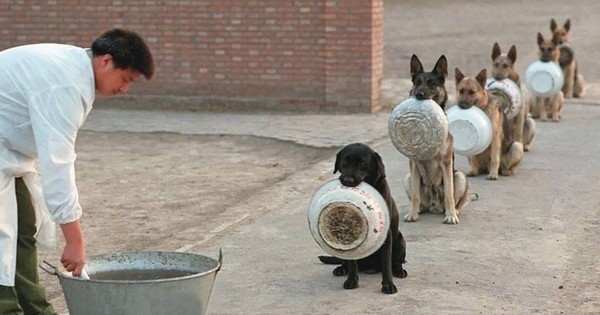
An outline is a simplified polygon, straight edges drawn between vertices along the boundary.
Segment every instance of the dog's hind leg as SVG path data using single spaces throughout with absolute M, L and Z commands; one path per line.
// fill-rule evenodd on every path
M 357 261 L 355 260 L 349 260 L 347 261 L 348 271 L 348 275 L 347 279 L 344 283 L 344 289 L 354 289 L 358 287 L 358 268 Z
M 502 160 L 501 175 L 505 176 L 509 176 L 515 173 L 518 167 L 524 156 L 523 144 L 519 142 L 515 141 L 510 146 L 507 152 L 502 155 Z

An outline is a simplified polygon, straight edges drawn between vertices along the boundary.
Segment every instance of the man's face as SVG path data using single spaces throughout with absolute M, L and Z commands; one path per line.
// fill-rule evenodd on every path
M 96 90 L 103 96 L 110 96 L 127 93 L 132 82 L 135 82 L 142 74 L 129 69 L 119 69 L 114 67 L 113 61 L 111 55 L 104 55 L 95 60 L 95 68 L 94 70 Z

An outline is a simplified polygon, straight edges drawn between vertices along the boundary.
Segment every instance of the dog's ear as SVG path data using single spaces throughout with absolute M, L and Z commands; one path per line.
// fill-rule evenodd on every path
M 334 165 L 334 169 L 333 174 L 335 174 L 340 170 L 341 156 L 342 150 L 340 150 L 336 155 L 336 159 Z
M 538 46 L 540 46 L 544 41 L 544 39 L 541 33 L 539 32 L 538 31 L 537 40 Z
M 556 30 L 557 26 L 557 23 L 556 22 L 552 17 L 550 23 L 550 28 L 551 32 L 554 32 Z
M 437 62 L 436 63 L 434 68 L 433 71 L 444 78 L 446 78 L 448 73 L 447 68 L 447 60 L 445 56 L 446 55 L 441 55 Z
M 460 70 L 457 66 L 455 69 L 455 80 L 456 84 L 459 84 L 465 76 Z
M 568 20 L 565 22 L 564 26 L 563 26 L 567 33 L 568 32 L 570 31 L 570 19 L 566 19 Z
M 496 41 L 496 43 L 494 43 L 491 57 L 492 57 L 492 60 L 495 60 L 500 54 L 501 56 L 501 50 L 499 45 Z
M 419 59 L 414 53 L 411 58 L 410 65 L 410 74 L 413 78 L 417 75 L 423 73 L 424 71 L 422 64 Z
M 385 167 L 383 163 L 383 161 L 381 157 L 377 152 L 373 152 L 373 166 L 375 169 L 375 173 L 377 174 L 374 183 L 375 183 L 384 178 L 385 178 Z
M 555 33 L 552 38 L 552 43 L 556 46 L 558 46 L 560 42 L 559 41 L 558 35 L 559 34 Z
M 513 64 L 515 64 L 517 57 L 517 53 L 516 46 L 514 45 L 512 45 L 508 52 L 507 57 L 511 60 Z
M 484 67 L 484 69 L 482 69 L 476 77 L 476 79 L 479 83 L 482 86 L 480 87 L 485 87 L 487 78 L 487 71 Z

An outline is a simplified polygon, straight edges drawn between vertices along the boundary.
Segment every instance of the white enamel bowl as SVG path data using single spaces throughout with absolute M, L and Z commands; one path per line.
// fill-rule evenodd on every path
M 490 144 L 492 139 L 492 126 L 490 120 L 484 112 L 476 106 L 472 106 L 468 109 L 462 109 L 457 105 L 447 109 L 447 114 L 449 125 L 449 132 L 452 134 L 454 142 L 454 151 L 459 154 L 465 156 L 471 156 L 479 154 L 486 150 Z
M 382 246 L 386 238 L 390 223 L 388 208 L 384 199 L 376 189 L 363 182 L 355 187 L 344 186 L 337 178 L 324 184 L 313 194 L 308 211 L 308 221 L 311 234 L 320 247 L 329 254 L 342 259 L 353 260 L 359 259 L 369 256 Z
M 428 160 L 433 158 L 437 155 L 447 136 L 448 130 L 448 122 L 442 109 L 434 100 L 420 100 L 412 97 L 405 100 L 400 104 L 395 107 L 388 121 L 388 132 L 391 140 L 396 149 L 409 158 L 420 160 Z
M 486 88 L 488 91 L 493 90 L 499 90 L 507 95 L 511 101 L 510 106 L 502 109 L 508 119 L 512 119 L 517 116 L 523 105 L 523 98 L 521 90 L 519 86 L 515 82 L 510 79 L 497 80 L 493 78 L 488 78 L 486 84 Z
M 563 86 L 564 80 L 563 72 L 558 64 L 554 62 L 544 62 L 537 60 L 530 64 L 525 73 L 525 80 L 527 88 L 533 95 L 541 97 L 547 97 L 552 96 L 560 92 Z

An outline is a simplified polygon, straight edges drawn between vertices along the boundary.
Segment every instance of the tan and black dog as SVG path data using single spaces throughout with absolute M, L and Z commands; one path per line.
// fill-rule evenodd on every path
M 489 118 L 492 125 L 492 140 L 490 146 L 483 152 L 474 156 L 469 156 L 469 162 L 471 169 L 467 176 L 476 176 L 484 173 L 488 173 L 487 179 L 494 180 L 498 179 L 498 174 L 506 176 L 513 174 L 516 170 L 523 157 L 523 147 L 522 143 L 504 136 L 509 132 L 510 121 L 506 119 L 503 109 L 511 100 L 505 93 L 493 90 L 489 91 L 485 88 L 487 77 L 487 73 L 486 69 L 481 70 L 475 78 L 467 77 L 456 67 L 455 74 L 457 97 L 457 106 L 463 109 L 467 109 L 472 106 L 476 106 L 484 112 Z
M 579 72 L 577 61 L 575 58 L 573 47 L 570 41 L 570 19 L 567 20 L 562 27 L 559 27 L 554 19 L 551 19 L 550 24 L 550 29 L 553 35 L 557 36 L 560 52 L 559 63 L 564 75 L 564 84 L 562 89 L 565 98 L 582 97 L 585 91 L 585 84 L 583 76 Z
M 560 91 L 556 94 L 548 97 L 542 97 L 536 96 L 532 98 L 532 102 L 530 110 L 533 118 L 538 118 L 542 121 L 546 121 L 550 117 L 555 122 L 559 122 L 561 118 L 561 115 L 564 104 L 564 95 L 562 91 Z M 557 35 L 553 35 L 551 39 L 545 39 L 539 31 L 537 37 L 539 59 L 543 62 L 548 62 L 552 61 L 558 63 L 560 55 L 559 44 Z
M 445 105 L 448 99 L 448 94 L 445 88 L 445 79 L 447 76 L 447 58 L 443 55 L 439 58 L 431 72 L 425 72 L 421 62 L 417 56 L 413 54 L 410 63 L 410 71 L 412 86 L 409 95 L 414 97 L 419 100 L 430 99 L 434 100 L 443 109 L 445 109 Z
M 515 45 L 511 46 L 507 54 L 503 54 L 498 43 L 494 43 L 491 56 L 492 60 L 491 75 L 494 79 L 499 80 L 509 79 L 516 83 L 519 88 L 521 88 L 520 77 L 516 68 L 517 50 Z M 529 116 L 529 106 L 527 102 L 523 102 L 523 104 L 517 116 L 516 116 L 509 120 L 509 132 L 503 136 L 522 143 L 525 151 L 529 151 L 531 148 L 532 142 L 535 135 L 535 121 Z
M 442 147 L 436 156 L 430 160 L 409 159 L 410 172 L 405 179 L 404 184 L 405 191 L 411 203 L 411 210 L 403 217 L 405 221 L 413 222 L 418 220 L 420 211 L 429 211 L 433 213 L 445 213 L 444 223 L 451 224 L 458 224 L 460 211 L 470 200 L 468 182 L 465 175 L 461 172 L 454 169 L 453 136 L 449 132 Z M 410 72 L 413 84 L 410 94 L 418 99 L 434 99 L 443 109 L 447 100 L 447 93 L 445 87 L 445 79 L 447 75 L 447 58 L 442 54 L 431 72 L 425 72 L 421 63 L 417 56 L 413 54 L 410 65 Z

